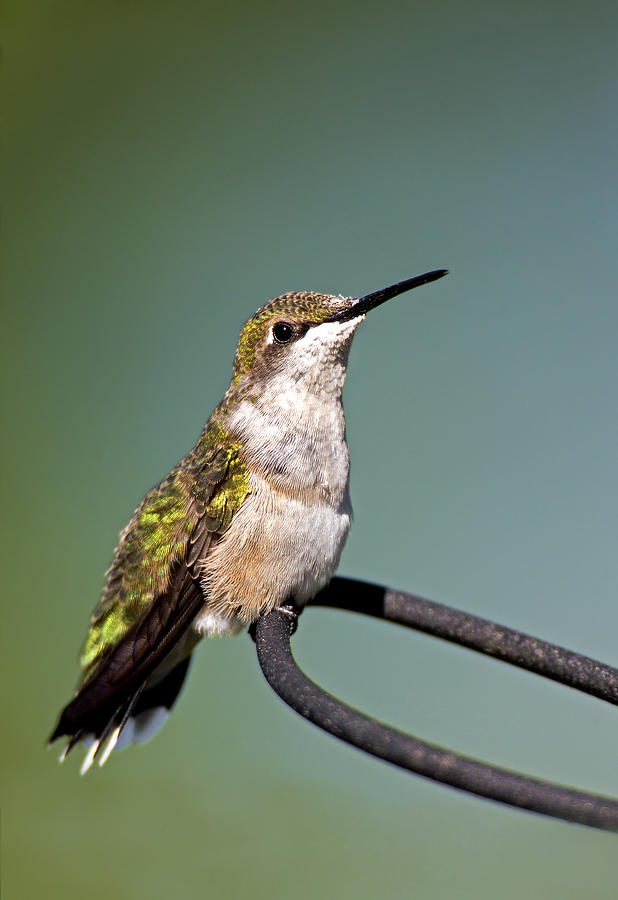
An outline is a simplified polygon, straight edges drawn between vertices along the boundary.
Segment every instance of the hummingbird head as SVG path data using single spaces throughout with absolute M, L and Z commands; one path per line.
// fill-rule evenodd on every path
M 398 283 L 359 298 L 304 292 L 287 293 L 270 301 L 256 312 L 246 323 L 242 330 L 235 359 L 233 385 L 275 382 L 303 382 L 327 388 L 333 374 L 342 383 L 352 337 L 368 311 L 403 292 L 446 275 L 446 270 L 436 270 Z

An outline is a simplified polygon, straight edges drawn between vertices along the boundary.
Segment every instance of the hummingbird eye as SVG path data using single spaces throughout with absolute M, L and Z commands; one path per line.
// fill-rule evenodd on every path
M 284 344 L 290 342 L 294 336 L 294 330 L 293 326 L 286 322 L 277 322 L 273 327 L 272 331 L 273 337 L 277 343 Z

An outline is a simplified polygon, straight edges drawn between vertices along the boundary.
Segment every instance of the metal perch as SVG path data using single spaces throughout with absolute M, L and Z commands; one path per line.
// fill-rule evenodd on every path
M 296 664 L 290 646 L 290 637 L 296 626 L 297 614 L 291 606 L 274 611 L 258 620 L 252 630 L 262 671 L 273 690 L 298 713 L 324 730 L 368 753 L 420 775 L 501 803 L 588 826 L 618 832 L 618 799 L 592 794 L 503 769 L 431 744 L 392 728 L 344 704 L 312 682 Z M 362 613 L 410 627 L 494 657 L 614 704 L 618 706 L 618 670 L 577 653 L 486 620 L 413 595 L 351 579 L 337 577 L 310 604 L 330 607 Z

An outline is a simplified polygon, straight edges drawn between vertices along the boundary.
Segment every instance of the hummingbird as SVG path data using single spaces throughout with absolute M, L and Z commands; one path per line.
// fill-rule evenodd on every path
M 85 773 L 97 758 L 102 766 L 114 749 L 149 739 L 165 721 L 182 688 L 194 648 L 203 636 L 233 636 L 273 609 L 291 602 L 298 610 L 329 582 L 336 568 L 350 528 L 349 461 L 342 396 L 352 338 L 369 311 L 397 295 L 446 275 L 440 268 L 357 298 L 308 292 L 289 292 L 269 301 L 246 322 L 239 338 L 229 390 L 206 424 L 196 444 L 163 481 L 147 494 L 120 535 L 99 603 L 94 610 L 80 656 L 81 675 L 74 696 L 62 711 L 48 743 L 67 736 L 61 762 L 79 741 L 88 747 L 80 773 Z

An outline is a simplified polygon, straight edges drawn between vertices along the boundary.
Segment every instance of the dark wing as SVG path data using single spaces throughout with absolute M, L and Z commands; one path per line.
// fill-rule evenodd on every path
M 85 734 L 93 734 L 102 740 L 125 722 L 140 702 L 140 696 L 153 672 L 169 660 L 177 666 L 179 645 L 205 600 L 196 567 L 223 533 L 250 490 L 247 470 L 240 456 L 238 445 L 225 446 L 220 429 L 210 425 L 194 449 L 168 478 L 148 494 L 121 535 L 101 600 L 94 612 L 81 656 L 83 674 L 74 698 L 64 709 L 49 742 L 65 734 L 70 736 L 69 748 Z

